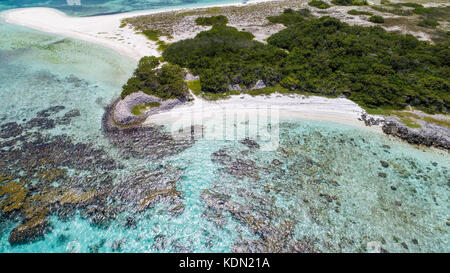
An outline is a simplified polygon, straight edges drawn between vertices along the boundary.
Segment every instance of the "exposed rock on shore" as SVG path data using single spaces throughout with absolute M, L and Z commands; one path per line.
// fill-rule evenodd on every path
M 163 132 L 163 126 L 146 126 L 136 125 L 136 123 L 129 122 L 125 128 L 121 128 L 114 119 L 113 116 L 117 111 L 117 103 L 115 102 L 106 107 L 102 122 L 103 131 L 111 143 L 119 149 L 119 153 L 125 157 L 147 158 L 151 158 L 155 159 L 174 154 L 191 146 L 193 142 L 190 138 L 176 139 L 170 134 Z M 156 112 L 152 109 L 147 113 L 142 115 L 144 119 L 150 114 Z M 169 109 L 162 106 L 154 109 L 157 111 L 163 111 L 163 109 Z
M 421 128 L 412 128 L 408 127 L 401 123 L 399 119 L 395 117 L 390 116 L 386 118 L 384 124 L 382 127 L 384 133 L 398 137 L 410 143 L 436 147 L 445 149 L 450 151 L 450 128 L 430 123 L 423 121 L 420 122 Z
M 173 108 L 175 106 L 181 104 L 187 100 L 179 99 L 173 99 L 163 100 L 155 96 L 147 95 L 141 91 L 139 92 L 133 93 L 127 96 L 123 99 L 118 101 L 115 106 L 113 116 L 114 121 L 120 125 L 131 125 L 136 123 L 143 122 L 150 114 L 154 114 L 162 111 L 166 111 Z M 131 112 L 133 108 L 138 105 L 144 105 L 153 102 L 159 102 L 161 106 L 150 109 L 144 113 L 140 115 L 135 115 Z
M 384 123 L 385 119 L 383 117 L 368 115 L 367 113 L 363 113 L 361 116 L 361 120 L 364 121 L 365 125 L 368 126 L 379 125 L 383 123 Z

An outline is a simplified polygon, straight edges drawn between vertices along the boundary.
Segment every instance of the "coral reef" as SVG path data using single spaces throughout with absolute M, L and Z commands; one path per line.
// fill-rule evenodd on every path
M 73 109 L 61 114 L 65 106 L 54 106 L 38 112 L 36 116 L 23 124 L 11 123 L 1 124 L 2 132 L 0 144 L 1 171 L 0 178 L 0 219 L 20 223 L 10 231 L 9 241 L 12 246 L 32 242 L 43 238 L 47 232 L 52 231 L 49 216 L 54 215 L 62 219 L 66 219 L 79 212 L 82 217 L 89 220 L 91 224 L 100 227 L 107 227 L 111 221 L 123 213 L 134 214 L 143 211 L 159 202 L 167 202 L 170 213 L 175 216 L 183 212 L 182 194 L 176 188 L 176 182 L 182 174 L 177 169 L 162 165 L 156 170 L 141 169 L 129 175 L 120 176 L 116 173 L 124 168 L 120 161 L 120 157 L 110 157 L 109 152 L 91 143 L 74 142 L 70 136 L 47 134 L 46 130 L 69 124 L 81 115 L 79 110 Z M 108 128 L 105 132 L 113 145 L 123 152 L 124 157 L 163 158 L 168 155 L 182 150 L 192 145 L 191 141 L 179 143 L 163 132 L 161 127 L 155 127 L 121 130 Z M 92 251 L 97 251 L 102 246 L 92 246 Z M 155 139 L 154 143 L 147 145 L 148 139 Z

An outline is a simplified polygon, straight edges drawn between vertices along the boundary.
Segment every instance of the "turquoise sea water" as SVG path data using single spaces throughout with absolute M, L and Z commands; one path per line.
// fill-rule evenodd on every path
M 72 16 L 86 16 L 119 13 L 139 10 L 156 9 L 161 9 L 179 7 L 193 7 L 201 5 L 218 4 L 238 2 L 242 2 L 237 0 L 163 0 L 165 1 L 157 0 L 75 0 L 5 0 L 0 1 L 0 10 L 30 7 L 47 7 L 56 8 Z
M 282 119 L 279 124 L 279 142 L 273 149 L 267 151 L 241 142 L 241 137 L 234 140 L 211 140 L 206 137 L 180 149 L 175 155 L 168 152 L 175 144 L 161 140 L 161 147 L 150 148 L 149 153 L 162 147 L 164 156 L 156 157 L 128 154 L 102 130 L 101 121 L 105 106 L 120 94 L 120 88 L 135 67 L 134 62 L 102 47 L 0 23 L 0 125 L 13 122 L 23 127 L 22 135 L 0 138 L 0 175 L 13 174 L 18 182 L 24 180 L 31 196 L 55 189 L 106 190 L 105 203 L 76 207 L 65 213 L 66 206 L 53 211 L 47 217 L 51 227 L 42 238 L 31 243 L 10 246 L 9 233 L 24 220 L 21 214 L 0 214 L 0 252 L 196 252 L 277 251 L 365 252 L 372 243 L 390 252 L 449 252 L 449 202 L 450 164 L 448 153 L 418 148 L 364 129 L 341 124 L 304 120 Z M 180 196 L 162 197 L 143 210 L 126 197 L 128 193 L 138 196 L 161 181 L 173 181 Z M 66 176 L 49 179 L 29 171 L 29 166 L 44 164 L 37 154 L 51 154 L 56 162 L 48 166 L 67 170 Z M 82 3 L 98 3 L 96 7 L 75 15 L 85 15 L 148 8 L 144 5 L 118 8 L 119 1 L 86 1 Z M 46 124 L 56 122 L 55 126 L 27 128 L 37 116 Z M 63 106 L 64 110 L 48 116 L 38 113 L 53 106 Z M 40 1 L 1 1 L 4 6 L 35 4 Z M 105 212 L 99 214 L 95 211 L 115 211 L 106 223 L 96 221 L 96 215 L 110 215 Z M 68 122 L 58 122 L 63 114 L 75 110 L 80 112 Z M 118 163 L 111 168 L 108 160 L 91 163 L 92 158 L 112 159 Z M 78 151 L 85 149 L 85 144 L 103 152 L 88 151 L 80 156 Z M 223 124 L 223 119 L 209 120 L 206 127 Z M 58 157 L 58 146 L 70 151 Z M 64 1 L 44 1 L 56 7 Z M 12 145 L 6 142 L 25 136 Z M 262 146 L 264 142 L 249 134 Z M 380 161 L 388 162 L 388 167 L 383 167 Z M 132 1 L 141 4 L 148 1 Z M 40 142 L 50 145 L 41 147 Z M 38 140 L 26 142 L 28 138 Z M 41 136 L 35 137 L 36 130 Z

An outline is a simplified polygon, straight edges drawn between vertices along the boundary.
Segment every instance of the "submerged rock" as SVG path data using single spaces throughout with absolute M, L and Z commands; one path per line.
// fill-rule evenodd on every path
M 246 145 L 248 148 L 253 149 L 259 149 L 260 147 L 260 145 L 255 141 L 249 138 L 245 138 L 241 140 L 240 143 Z
M 386 168 L 389 167 L 389 163 L 385 161 L 381 160 L 380 163 L 382 166 L 382 167 Z
M 43 117 L 37 117 L 32 119 L 26 123 L 27 128 L 38 128 L 42 130 L 46 130 L 55 128 L 56 126 L 55 120 Z
M 20 125 L 15 122 L 12 122 L 8 123 L 1 125 L 0 130 L 0 138 L 4 138 L 4 139 L 21 135 L 23 131 L 23 126 Z
M 37 116 L 40 117 L 46 118 L 61 111 L 65 109 L 65 106 L 59 105 L 57 106 L 53 106 L 43 110 L 37 113 Z
M 5 141 L 0 140 L 0 167 L 3 171 L 0 175 L 0 216 L 2 220 L 23 221 L 10 232 L 9 239 L 12 246 L 35 241 L 43 238 L 45 233 L 51 231 L 48 219 L 50 215 L 56 216 L 61 220 L 67 220 L 78 212 L 94 226 L 105 227 L 121 213 L 132 215 L 138 211 L 144 210 L 158 202 L 168 202 L 168 211 L 173 217 L 183 212 L 184 208 L 180 192 L 176 188 L 176 182 L 182 174 L 178 169 L 163 166 L 152 172 L 146 171 L 147 165 L 118 180 L 114 170 L 124 168 L 119 162 L 121 156 L 135 155 L 139 157 L 160 158 L 175 153 L 192 145 L 192 141 L 178 141 L 163 133 L 161 127 L 120 130 L 114 127 L 105 128 L 106 135 L 121 153 L 112 157 L 109 152 L 88 142 L 75 142 L 71 136 L 46 134 L 33 128 L 52 128 L 67 122 L 81 114 L 77 109 L 71 110 L 53 120 L 48 117 L 62 110 L 61 106 L 40 111 L 37 116 L 24 124 L 13 123 L 0 125 L 3 128 L 8 128 L 3 133 L 16 137 Z M 127 227 L 132 228 L 138 224 L 129 221 Z M 70 247 L 70 251 L 78 251 L 77 247 Z M 94 246 L 91 250 L 95 251 L 99 248 Z M 60 244 L 66 239 L 61 238 Z
M 46 232 L 49 231 L 49 224 L 45 218 L 41 217 L 36 217 L 22 224 L 15 228 L 10 232 L 9 241 L 11 245 L 16 245 L 23 244 L 35 241 L 43 238 Z

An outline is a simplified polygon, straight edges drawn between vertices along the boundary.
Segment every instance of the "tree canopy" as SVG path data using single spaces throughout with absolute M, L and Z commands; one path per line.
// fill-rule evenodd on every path
M 351 26 L 331 17 L 312 18 L 307 10 L 294 11 L 288 8 L 282 15 L 268 18 L 271 22 L 284 23 L 287 27 L 267 39 L 268 45 L 253 40 L 253 35 L 225 25 L 214 25 L 211 30 L 201 32 L 194 38 L 173 43 L 163 53 L 164 59 L 172 63 L 188 68 L 195 74 L 200 76 L 202 90 L 206 92 L 222 92 L 227 90 L 227 86 L 238 84 L 248 89 L 261 78 L 267 86 L 280 85 L 288 90 L 328 95 L 344 95 L 363 106 L 370 108 L 384 107 L 391 108 L 402 108 L 409 104 L 431 112 L 447 112 L 449 108 L 450 95 L 450 43 L 433 44 L 419 40 L 413 36 L 388 32 L 380 27 Z
M 153 95 L 163 99 L 176 98 L 181 98 L 187 96 L 187 88 L 183 78 L 185 73 L 183 69 L 177 65 L 169 64 L 164 64 L 158 70 L 159 60 L 153 56 L 150 57 L 146 56 L 140 60 L 137 68 L 131 77 L 123 87 L 121 97 L 123 98 L 132 93 L 141 91 L 149 95 Z

